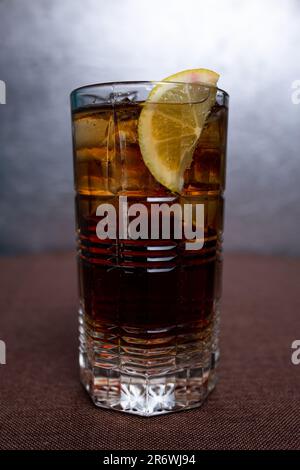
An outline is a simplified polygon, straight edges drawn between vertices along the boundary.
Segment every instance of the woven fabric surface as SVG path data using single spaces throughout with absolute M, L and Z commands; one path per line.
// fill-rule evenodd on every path
M 300 368 L 291 364 L 291 342 L 300 338 L 300 259 L 235 254 L 225 256 L 224 283 L 221 331 L 221 360 L 219 370 L 219 382 L 216 389 L 201 408 L 152 418 L 143 418 L 95 408 L 78 381 L 77 350 L 77 294 L 75 260 L 72 254 L 61 254 L 4 258 L 0 259 L 0 337 L 7 345 L 7 365 L 0 365 L 0 449 L 88 449 L 123 450 L 270 449 L 300 449 Z

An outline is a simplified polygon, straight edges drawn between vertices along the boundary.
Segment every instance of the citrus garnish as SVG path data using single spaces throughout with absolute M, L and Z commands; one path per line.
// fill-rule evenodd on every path
M 139 144 L 144 162 L 156 180 L 173 192 L 180 192 L 184 182 L 184 173 L 191 163 L 195 147 L 200 136 L 207 117 L 215 101 L 216 91 L 216 86 L 219 76 L 216 72 L 205 69 L 193 69 L 180 72 L 165 78 L 162 82 L 171 82 L 157 84 L 150 93 L 144 105 L 139 118 L 138 131 Z

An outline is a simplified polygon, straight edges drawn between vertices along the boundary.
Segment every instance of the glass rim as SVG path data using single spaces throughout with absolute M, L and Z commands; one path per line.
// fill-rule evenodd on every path
M 222 93 L 225 97 L 229 98 L 230 96 L 228 92 L 221 88 L 202 82 L 181 82 L 157 80 L 151 80 L 131 81 L 132 80 L 127 81 L 125 80 L 123 81 L 100 82 L 81 86 L 76 88 L 71 91 L 70 96 L 71 96 L 81 91 L 90 89 L 95 88 L 103 88 L 108 86 L 135 85 L 149 85 L 151 84 L 156 85 L 179 84 L 183 84 L 181 85 L 187 84 L 191 86 L 202 86 L 207 88 L 211 88 Z M 197 102 L 192 102 L 195 103 Z

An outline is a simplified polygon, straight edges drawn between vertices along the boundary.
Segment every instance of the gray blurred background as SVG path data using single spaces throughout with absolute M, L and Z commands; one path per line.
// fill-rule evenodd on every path
M 181 69 L 203 67 L 217 70 L 221 75 L 220 86 L 230 92 L 231 100 L 226 201 L 226 249 L 267 253 L 300 254 L 300 131 L 300 106 L 292 103 L 292 82 L 300 78 L 300 2 L 296 0 L 109 0 L 0 0 L 0 78 L 7 84 L 7 104 L 0 107 L 0 253 L 5 254 L 69 249 L 74 247 L 73 198 L 69 100 L 69 92 L 80 85 L 103 81 L 160 79 Z

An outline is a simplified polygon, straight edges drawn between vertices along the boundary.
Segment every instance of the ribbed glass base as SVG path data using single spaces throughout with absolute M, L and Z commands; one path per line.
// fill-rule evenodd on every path
M 212 322 L 216 327 L 201 336 L 199 331 L 187 338 L 183 344 L 168 342 L 168 337 L 164 336 L 164 344 L 152 345 L 148 348 L 132 344 L 132 340 L 136 335 L 136 329 L 128 329 L 120 334 L 120 328 L 112 326 L 108 337 L 108 326 L 104 336 L 102 330 L 91 328 L 84 319 L 82 311 L 80 317 L 80 369 L 81 381 L 95 404 L 100 407 L 146 416 L 151 416 L 193 408 L 201 405 L 216 383 L 216 367 L 219 355 L 216 338 L 217 337 L 216 322 Z

